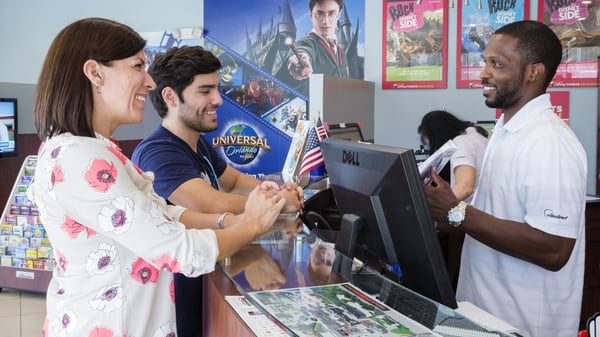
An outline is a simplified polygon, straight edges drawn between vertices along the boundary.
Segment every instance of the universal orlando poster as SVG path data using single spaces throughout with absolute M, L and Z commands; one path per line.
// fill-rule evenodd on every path
M 384 40 L 383 47 L 383 74 L 382 85 L 383 89 L 407 89 L 446 88 L 447 48 L 448 34 L 447 30 L 448 0 L 384 0 L 383 29 Z
M 307 87 L 308 80 L 295 80 L 287 73 L 289 59 L 297 45 L 300 51 L 301 40 L 313 30 L 313 21 L 334 27 L 339 51 L 331 61 L 343 60 L 343 69 L 346 76 L 359 79 L 364 79 L 364 0 L 346 0 L 341 10 L 332 14 L 326 13 L 318 19 L 310 16 L 309 0 L 263 0 L 259 1 L 229 0 L 225 1 L 204 1 L 203 27 L 143 34 L 148 39 L 147 58 L 150 63 L 155 55 L 172 47 L 187 45 L 201 45 L 219 58 L 223 66 L 219 73 L 221 95 L 224 103 L 218 110 L 218 129 L 205 134 L 206 138 L 229 165 L 245 173 L 261 178 L 275 179 L 270 173 L 281 172 L 297 125 L 299 120 L 314 119 L 307 115 L 308 92 Z M 315 61 L 312 65 L 315 73 L 327 73 L 319 70 L 321 64 Z M 342 69 L 340 62 L 331 62 L 329 69 Z

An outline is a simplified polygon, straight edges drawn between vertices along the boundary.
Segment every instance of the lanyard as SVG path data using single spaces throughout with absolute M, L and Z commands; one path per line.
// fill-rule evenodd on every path
M 202 159 L 205 164 L 207 164 L 208 168 L 209 177 L 212 183 L 213 187 L 220 191 L 221 190 L 218 178 L 215 171 L 213 166 L 209 159 L 205 156 L 203 154 Z

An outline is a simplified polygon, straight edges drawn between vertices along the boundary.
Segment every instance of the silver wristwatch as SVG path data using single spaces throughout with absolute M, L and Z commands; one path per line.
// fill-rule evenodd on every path
M 449 224 L 455 227 L 457 227 L 461 225 L 462 221 L 464 221 L 465 217 L 466 209 L 467 205 L 464 201 L 460 201 L 459 204 L 448 211 L 448 220 Z

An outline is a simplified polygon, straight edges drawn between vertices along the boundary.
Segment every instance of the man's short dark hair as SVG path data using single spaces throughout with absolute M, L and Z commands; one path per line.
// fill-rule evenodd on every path
M 314 7 L 318 2 L 319 4 L 328 0 L 309 0 L 309 10 L 312 11 Z M 339 6 L 340 10 L 342 8 L 343 4 L 343 0 L 334 0 Z
M 541 22 L 529 20 L 519 21 L 508 24 L 496 30 L 494 34 L 500 34 L 509 36 L 519 39 L 515 51 L 521 55 L 523 65 L 537 63 L 543 63 L 547 71 L 547 75 L 545 82 L 546 88 L 550 83 L 562 59 L 562 46 L 560 41 L 556 34 L 547 26 Z
M 149 68 L 148 72 L 156 83 L 156 89 L 149 92 L 150 98 L 154 107 L 157 111 L 160 117 L 165 117 L 168 109 L 162 97 L 162 90 L 166 87 L 171 87 L 177 94 L 180 100 L 184 102 L 182 94 L 183 90 L 193 82 L 195 76 L 201 74 L 210 74 L 218 71 L 222 66 L 220 60 L 211 53 L 199 46 L 185 46 L 181 47 L 174 47 L 170 49 L 165 53 L 158 54 Z

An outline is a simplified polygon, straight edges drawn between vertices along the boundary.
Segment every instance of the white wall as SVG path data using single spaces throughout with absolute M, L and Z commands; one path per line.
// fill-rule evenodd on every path
M 164 1 L 116 0 L 94 1 L 68 0 L 19 0 L 15 1 L 2 1 L 0 14 L 0 95 L 6 94 L 6 88 L 12 83 L 34 86 L 48 47 L 55 35 L 67 24 L 77 19 L 90 16 L 107 17 L 127 24 L 141 32 L 168 30 L 180 27 L 201 26 L 203 21 L 203 0 L 178 0 Z M 383 144 L 417 149 L 419 145 L 416 129 L 423 114 L 433 109 L 444 108 L 467 120 L 493 120 L 495 112 L 484 105 L 481 89 L 455 89 L 456 41 L 457 24 L 456 9 L 449 9 L 448 89 L 410 90 L 381 90 L 383 1 L 367 0 L 345 0 L 350 1 L 365 1 L 366 6 L 365 39 L 365 80 L 375 82 L 375 142 Z M 570 125 L 583 143 L 588 156 L 588 193 L 595 193 L 597 118 L 597 88 L 570 88 Z M 116 136 L 123 139 L 141 138 L 152 130 L 158 122 L 158 116 L 149 108 L 143 125 L 126 126 L 119 129 Z M 20 109 L 19 125 L 22 132 L 34 132 L 30 108 Z M 531 1 L 532 18 L 537 18 L 537 1 Z
M 203 18 L 203 2 L 199 0 L 144 1 L 140 0 L 106 0 L 102 1 L 56 0 L 30 0 L 8 1 L 1 0 L 0 10 L 0 94 L 19 98 L 19 132 L 24 133 L 35 133 L 32 115 L 32 98 L 22 97 L 33 93 L 48 48 L 57 33 L 68 24 L 79 19 L 92 16 L 109 18 L 126 24 L 139 32 L 150 32 L 175 29 L 181 27 L 191 27 L 202 26 Z M 149 103 L 145 111 L 145 118 L 143 124 L 121 126 L 114 135 L 120 139 L 139 139 L 150 133 L 161 120 Z M 15 93 L 14 83 L 21 83 Z
M 144 1 L 140 0 L 112 0 L 94 1 L 64 0 L 30 0 L 8 1 L 3 0 L 0 7 L 0 82 L 36 83 L 47 49 L 58 32 L 68 24 L 78 19 L 95 16 L 108 18 L 125 23 L 140 32 L 157 31 L 182 27 L 201 26 L 203 19 L 203 2 L 199 0 Z

